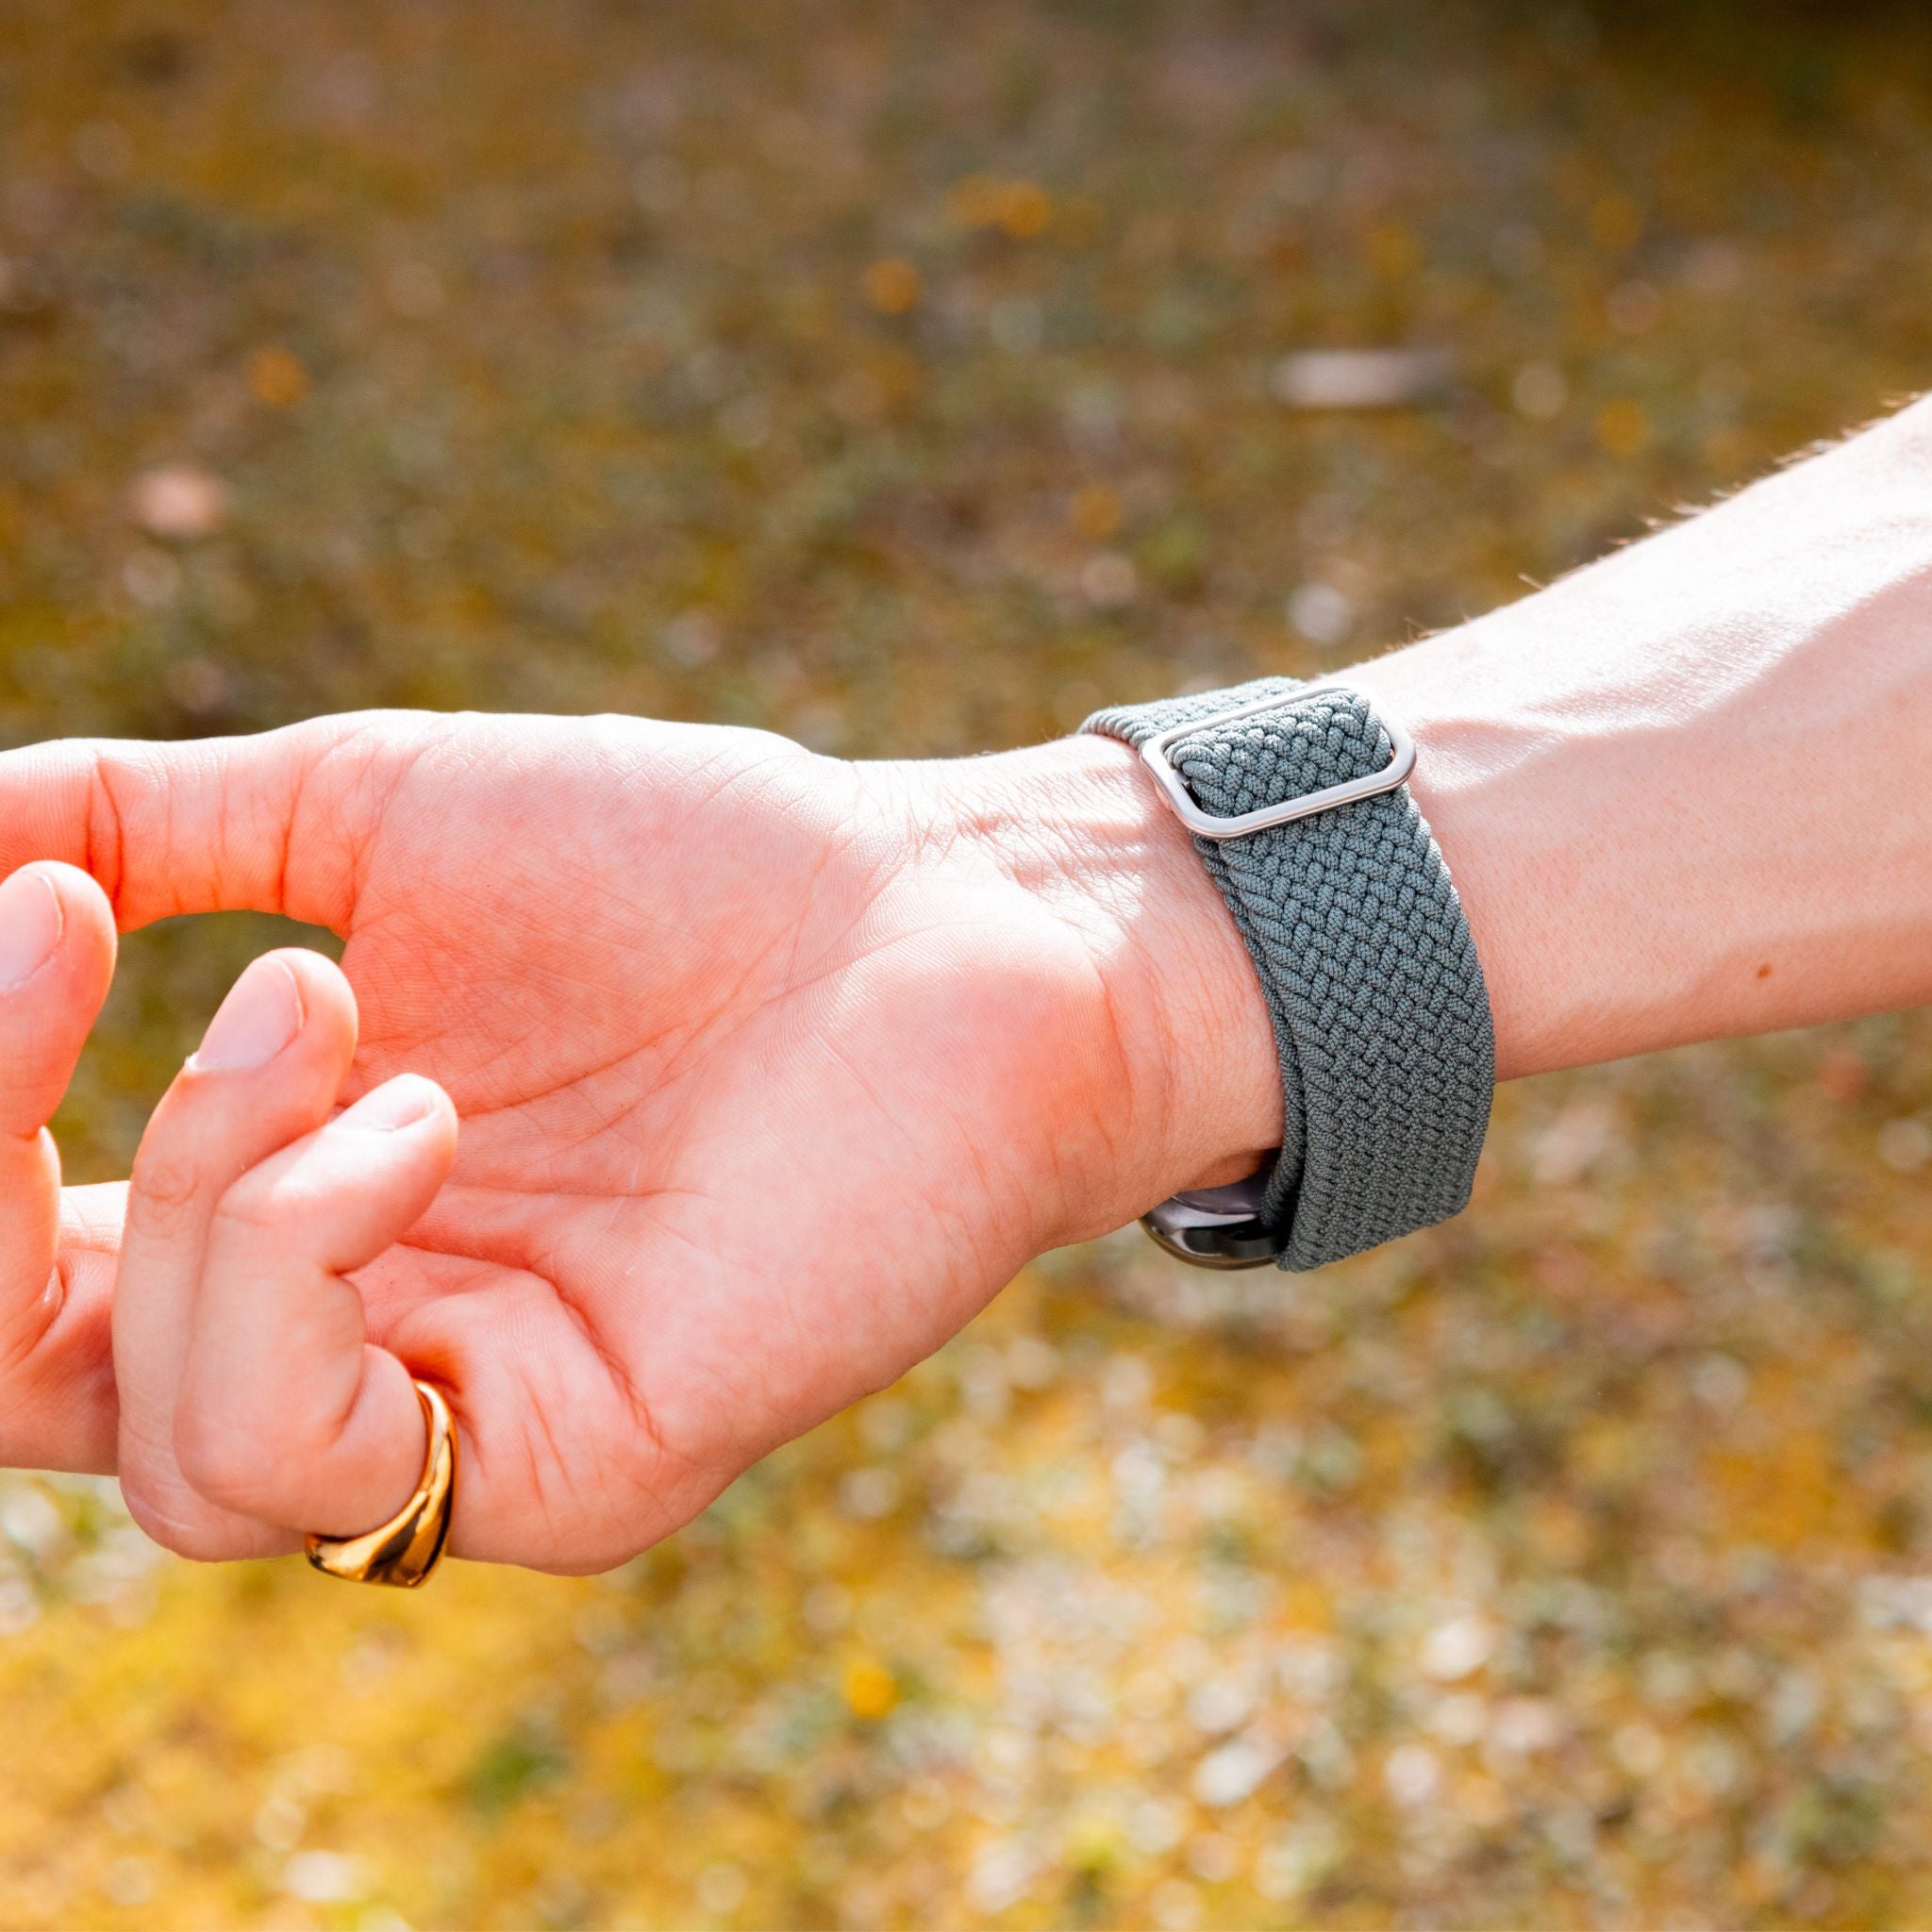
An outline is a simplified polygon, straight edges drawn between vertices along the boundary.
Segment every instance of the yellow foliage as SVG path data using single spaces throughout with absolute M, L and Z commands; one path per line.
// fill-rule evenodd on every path
M 921 291 L 921 279 L 917 270 L 910 263 L 899 258 L 886 258 L 874 263 L 867 269 L 862 282 L 868 303 L 881 314 L 894 316 L 906 313 L 917 305 Z

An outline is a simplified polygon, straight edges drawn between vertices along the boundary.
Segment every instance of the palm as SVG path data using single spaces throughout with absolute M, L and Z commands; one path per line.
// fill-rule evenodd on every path
M 316 761 L 286 858 L 289 909 L 325 916 L 350 935 L 343 962 L 363 1015 L 357 1086 L 411 1068 L 441 1082 L 464 1121 L 456 1174 L 430 1214 L 363 1281 L 373 1336 L 454 1388 L 471 1443 L 467 1550 L 556 1567 L 603 1567 L 682 1522 L 759 1454 L 907 1368 L 967 1318 L 1045 1238 L 1053 1175 L 1036 1092 L 1058 1050 L 1055 990 L 1091 974 L 1078 943 L 1009 880 L 906 836 L 921 807 L 891 769 L 835 766 L 763 735 L 596 720 L 385 720 Z M 1041 997 L 1013 999 L 1014 968 Z M 1001 985 L 997 1012 L 974 989 Z

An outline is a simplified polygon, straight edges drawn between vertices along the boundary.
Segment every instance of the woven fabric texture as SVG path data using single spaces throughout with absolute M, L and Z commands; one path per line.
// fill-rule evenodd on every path
M 1195 840 L 1255 961 L 1277 1041 L 1286 1101 L 1284 1143 L 1267 1191 L 1265 1211 L 1284 1268 L 1306 1271 L 1451 1217 L 1466 1204 L 1488 1124 L 1495 1074 L 1491 1016 L 1479 961 L 1444 859 L 1406 787 L 1230 841 Z M 1354 692 L 1332 691 L 1176 741 L 1167 756 L 1203 809 L 1225 817 L 1284 801 L 1387 767 L 1393 750 L 1371 706 Z M 1300 686 L 1274 677 L 1214 692 L 1097 712 L 1081 727 L 1140 745 L 1158 733 L 1271 696 L 1293 697 Z

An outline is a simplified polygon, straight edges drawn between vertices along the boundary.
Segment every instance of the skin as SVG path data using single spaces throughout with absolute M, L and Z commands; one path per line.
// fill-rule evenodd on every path
M 1024 758 L 961 785 L 971 767 L 844 767 L 767 735 L 634 722 L 396 716 L 337 720 L 198 750 L 207 815 L 173 784 L 174 748 L 65 746 L 29 754 L 18 795 L 66 810 L 21 836 L 92 858 L 124 923 L 246 901 L 345 932 L 344 972 L 299 951 L 256 962 L 229 1004 L 282 1003 L 287 1043 L 255 1064 L 215 1051 L 226 1008 L 150 1123 L 132 1175 L 111 1324 L 120 1415 L 100 1378 L 77 1462 L 116 1468 L 138 1521 L 174 1549 L 208 1557 L 294 1547 L 293 1526 L 355 1530 L 389 1513 L 415 1482 L 423 1434 L 396 1358 L 447 1387 L 463 1436 L 456 1551 L 561 1569 L 603 1569 L 687 1520 L 752 1459 L 930 1353 L 1041 1248 L 1117 1224 L 1169 1168 L 1164 1091 L 1117 1036 L 1104 954 L 1124 913 L 1059 903 L 1059 851 L 1018 816 Z M 413 1137 L 363 1135 L 268 1182 L 261 1166 L 353 1099 L 405 1069 L 436 1082 L 463 1122 L 459 1145 L 393 1176 Z M 322 1250 L 363 1196 L 391 1189 L 399 1207 L 367 1254 Z M 109 1297 L 84 1256 L 68 1325 L 99 1322 Z M 1179 889 L 1200 894 L 1197 861 L 1158 829 Z M 359 1424 L 375 1404 L 359 1374 L 381 1374 L 390 1427 Z M 334 1391 L 310 1411 L 283 1398 L 305 1376 Z M 236 1325 L 248 1295 L 275 1298 L 276 1320 Z M 216 1288 L 228 1256 L 243 1289 Z
M 16 1464 L 118 1471 L 136 1518 L 170 1547 L 208 1558 L 295 1549 L 301 1528 L 354 1532 L 390 1514 L 415 1483 L 424 1443 L 410 1374 L 446 1389 L 463 1439 L 454 1551 L 565 1572 L 607 1568 L 677 1527 L 760 1455 L 901 1373 L 958 1329 L 1031 1255 L 1116 1226 L 1168 1192 L 1251 1173 L 1279 1136 L 1279 1080 L 1254 973 L 1191 846 L 1125 748 L 1090 738 L 961 763 L 847 765 L 763 734 L 633 721 L 370 714 L 196 744 L 59 743 L 0 757 L 0 965 L 36 915 L 57 938 L 50 956 L 0 992 L 0 1208 L 9 1233 L 0 1291 L 0 1456 Z M 1506 1077 L 1742 1031 L 1843 1017 L 1932 998 L 1932 804 L 1910 780 L 1932 721 L 1932 418 L 1923 407 L 1507 609 L 1355 673 L 1418 737 L 1415 791 L 1457 875 L 1490 983 Z M 289 912 L 345 935 L 343 968 L 298 951 L 254 962 L 149 1124 L 128 1190 L 58 1191 L 48 1119 L 110 976 L 114 929 L 181 912 L 244 907 Z

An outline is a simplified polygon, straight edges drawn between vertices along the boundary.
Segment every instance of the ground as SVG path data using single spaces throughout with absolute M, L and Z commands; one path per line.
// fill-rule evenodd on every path
M 600 708 L 762 723 L 841 754 L 973 751 L 1063 729 L 1099 701 L 1348 659 L 1511 596 L 1914 391 L 1932 364 L 1924 240 L 1932 154 L 1932 32 L 1914 9 L 1434 4 L 697 5 L 13 0 L 0 20 L 0 729 L 12 743 L 65 733 L 199 734 L 363 704 Z M 420 1598 L 342 1589 L 292 1563 L 204 1572 L 156 1557 L 100 1484 L 15 1479 L 0 1491 L 0 1921 L 23 1927 L 900 1926 L 1874 1925 L 1932 1918 L 1932 1025 L 1922 1016 L 1669 1056 L 1507 1091 L 1474 1207 L 1452 1226 L 1309 1278 L 1187 1275 L 1128 1235 L 1041 1261 L 935 1362 L 749 1475 L 691 1530 L 608 1579 L 562 1582 L 455 1566 Z M 78 1178 L 122 1171 L 146 1108 L 268 922 L 228 919 L 139 935 L 61 1128 Z M 1435 356 L 1412 402 L 1380 411 L 1307 409 L 1304 352 L 1369 346 Z

